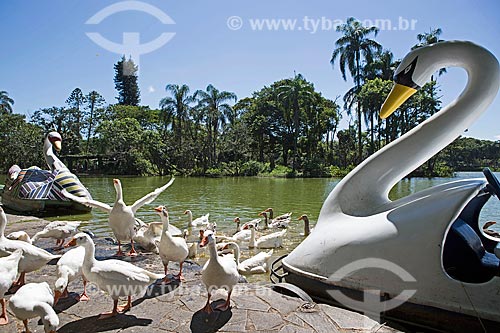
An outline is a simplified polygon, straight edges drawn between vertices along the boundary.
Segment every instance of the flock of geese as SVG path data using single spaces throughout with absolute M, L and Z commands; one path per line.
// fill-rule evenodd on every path
M 83 279 L 83 292 L 79 297 L 80 302 L 89 300 L 86 290 L 87 283 L 91 282 L 107 293 L 113 300 L 112 311 L 100 314 L 99 319 L 106 319 L 128 310 L 132 307 L 131 297 L 144 292 L 152 283 L 165 284 L 184 279 L 182 274 L 184 261 L 197 256 L 198 252 L 208 248 L 209 258 L 202 269 L 202 281 L 206 287 L 208 294 L 206 306 L 202 310 L 208 313 L 214 312 L 209 300 L 213 291 L 222 288 L 228 291 L 227 301 L 215 309 L 225 311 L 230 305 L 231 293 L 241 275 L 267 273 L 274 248 L 282 246 L 292 212 L 275 217 L 271 207 L 258 215 L 263 216 L 243 224 L 238 216 L 234 220 L 237 229 L 233 235 L 223 235 L 217 231 L 217 224 L 209 221 L 209 214 L 194 219 L 190 209 L 184 212 L 188 219 L 188 228 L 182 231 L 169 223 L 169 210 L 164 206 L 159 206 L 154 209 L 162 221 L 145 224 L 134 216 L 140 207 L 152 202 L 175 181 L 173 177 L 168 183 L 141 198 L 129 206 L 124 203 L 121 181 L 113 179 L 116 196 L 113 206 L 91 199 L 75 196 L 63 190 L 63 194 L 70 199 L 108 213 L 109 225 L 118 243 L 117 256 L 138 256 L 135 244 L 147 250 L 158 254 L 164 267 L 164 274 L 156 274 L 119 259 L 96 260 L 95 255 L 95 246 L 91 233 L 79 231 L 80 222 L 58 221 L 49 223 L 44 229 L 31 237 L 24 231 L 4 235 L 8 219 L 0 205 L 0 302 L 2 309 L 0 325 L 8 324 L 4 295 L 8 291 L 15 292 L 8 302 L 12 313 L 23 322 L 28 333 L 28 319 L 40 317 L 46 333 L 55 332 L 59 324 L 59 320 L 53 308 L 60 298 L 68 295 L 68 283 L 79 278 Z M 38 269 L 57 258 L 57 279 L 52 290 L 47 282 L 25 284 L 25 275 Z M 41 238 L 53 238 L 56 242 L 56 249 L 73 247 L 62 255 L 53 254 L 32 244 Z M 240 245 L 244 242 L 248 243 L 248 249 L 269 249 L 241 261 Z M 180 271 L 174 275 L 168 273 L 169 262 L 178 262 Z M 305 214 L 298 218 L 305 222 L 304 236 L 309 234 L 309 220 Z M 122 242 L 130 242 L 131 246 L 129 253 L 123 253 Z M 128 297 L 125 306 L 118 306 L 119 297 Z M 271 230 L 266 234 L 257 237 L 257 230 Z M 72 239 L 64 245 L 67 238 Z

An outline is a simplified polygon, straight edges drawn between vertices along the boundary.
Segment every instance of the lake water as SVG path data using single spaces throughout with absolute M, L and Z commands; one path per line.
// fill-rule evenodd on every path
M 301 215 L 308 214 L 312 227 L 316 221 L 323 202 L 327 196 L 340 180 L 332 178 L 310 179 L 253 178 L 184 178 L 180 177 L 175 180 L 174 184 L 163 193 L 151 204 L 143 206 L 136 215 L 145 222 L 160 221 L 159 217 L 152 209 L 160 204 L 169 208 L 171 224 L 183 229 L 187 226 L 187 216 L 182 213 L 187 209 L 191 209 L 194 218 L 210 212 L 210 220 L 217 223 L 217 230 L 225 234 L 232 234 L 236 229 L 234 217 L 239 216 L 243 222 L 259 217 L 258 213 L 269 207 L 273 208 L 276 215 L 292 211 L 293 216 L 283 248 L 275 250 L 275 257 L 288 253 L 302 241 L 303 222 L 296 219 Z M 481 172 L 457 173 L 455 178 L 415 178 L 402 180 L 393 188 L 390 194 L 391 199 L 399 198 L 435 185 L 458 179 L 471 178 L 484 178 Z M 169 177 L 121 177 L 125 202 L 130 205 L 139 198 L 169 181 Z M 88 187 L 94 199 L 113 205 L 115 195 L 112 177 L 82 177 L 81 182 Z M 50 219 L 86 220 L 84 227 L 92 230 L 97 236 L 113 236 L 107 224 L 107 214 L 94 208 L 90 214 L 73 216 L 62 216 Z M 493 196 L 486 205 L 481 214 L 481 221 L 496 220 L 500 215 L 500 202 Z M 259 251 L 242 247 L 242 259 Z M 207 259 L 203 257 L 198 260 L 203 262 Z

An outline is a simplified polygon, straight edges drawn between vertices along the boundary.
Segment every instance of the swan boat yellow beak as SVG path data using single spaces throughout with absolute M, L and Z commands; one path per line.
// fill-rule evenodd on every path
M 417 89 L 403 85 L 396 82 L 386 99 L 380 111 L 380 118 L 385 119 L 388 117 L 400 106 L 410 97 L 417 92 Z

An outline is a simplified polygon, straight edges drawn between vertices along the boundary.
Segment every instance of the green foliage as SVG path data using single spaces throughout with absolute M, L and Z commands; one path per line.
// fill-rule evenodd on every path
M 269 166 L 268 164 L 252 160 L 244 163 L 243 164 L 241 170 L 241 175 L 246 176 L 256 176 L 260 174 L 267 173 L 269 173 Z
M 153 174 L 154 170 L 152 164 L 147 158 L 147 143 L 143 140 L 147 138 L 146 131 L 142 128 L 137 120 L 132 118 L 124 118 L 112 121 L 108 120 L 102 122 L 99 126 L 96 131 L 99 136 L 99 153 L 110 157 L 110 161 L 103 167 L 104 172 L 114 174 L 133 174 L 142 175 Z
M 221 170 L 218 168 L 210 168 L 206 170 L 205 175 L 205 176 L 210 177 L 221 177 L 223 174 L 222 170 Z
M 38 166 L 43 168 L 45 165 L 45 161 L 43 157 L 42 150 L 44 134 L 42 128 L 33 124 L 26 123 L 24 116 L 16 114 L 0 114 L 0 169 L 4 174 L 13 164 L 17 164 L 22 168 L 27 168 L 31 166 Z
M 285 166 L 281 165 L 277 165 L 269 174 L 270 176 L 275 177 L 292 178 L 296 176 L 296 172 L 292 170 L 292 168 Z
M 352 165 L 350 165 L 345 168 L 340 168 L 339 166 L 335 166 L 333 165 L 329 167 L 329 173 L 331 177 L 336 177 L 341 178 L 347 175 L 355 167 Z
M 456 140 L 440 153 L 440 157 L 443 162 L 453 170 L 458 171 L 480 171 L 485 167 L 489 167 L 496 170 L 500 169 L 500 141 L 495 141 L 481 140 L 473 138 L 461 137 Z
M 118 94 L 117 100 L 119 105 L 125 105 L 138 106 L 140 101 L 140 91 L 137 83 L 138 79 L 137 73 L 138 69 L 137 65 L 135 65 L 134 61 L 130 58 L 127 60 L 124 55 L 114 66 L 115 74 L 114 78 L 115 88 L 117 90 Z

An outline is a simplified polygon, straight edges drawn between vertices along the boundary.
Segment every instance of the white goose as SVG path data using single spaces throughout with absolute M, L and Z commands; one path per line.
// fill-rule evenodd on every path
M 202 280 L 207 289 L 208 295 L 207 302 L 205 306 L 202 310 L 207 313 L 212 313 L 213 311 L 210 302 L 211 295 L 214 290 L 223 288 L 227 289 L 228 293 L 226 302 L 215 308 L 225 312 L 230 306 L 230 298 L 233 288 L 238 282 L 240 276 L 236 262 L 230 257 L 221 257 L 217 255 L 216 244 L 213 231 L 206 231 L 202 240 L 200 243 L 200 247 L 208 246 L 210 254 L 210 258 L 205 264 L 202 270 Z
M 34 243 L 33 242 L 29 235 L 24 231 L 15 231 L 17 232 L 13 232 L 7 235 L 6 238 L 12 240 L 17 240 L 26 242 L 30 244 Z
M 251 236 L 251 232 L 248 226 L 253 225 L 256 229 L 261 220 L 260 218 L 256 219 L 250 221 L 245 223 L 241 228 L 240 225 L 240 218 L 236 217 L 234 220 L 235 223 L 237 223 L 237 232 L 233 234 L 233 236 L 216 235 L 217 242 L 221 241 L 228 242 L 235 242 L 239 243 L 249 241 Z
M 10 287 L 14 282 L 17 276 L 18 272 L 18 265 L 23 253 L 21 249 L 17 249 L 11 254 L 9 256 L 0 258 L 0 303 L 2 307 L 2 311 L 0 317 L 0 326 L 8 324 L 8 319 L 6 309 L 6 302 L 4 296 Z
M 229 242 L 225 247 L 234 251 L 234 258 L 237 264 L 239 273 L 244 275 L 259 274 L 263 274 L 269 271 L 270 265 L 270 261 L 273 254 L 273 250 L 272 249 L 267 252 L 261 252 L 241 262 L 240 261 L 240 249 L 237 243 L 233 242 Z
M 267 209 L 263 211 L 269 213 L 269 215 L 270 223 L 279 222 L 277 221 L 286 220 L 290 220 L 292 215 L 292 212 L 286 213 L 276 217 L 274 217 L 274 212 L 272 208 L 267 208 Z
M 158 249 L 156 243 L 159 242 L 162 232 L 163 228 L 161 222 L 150 222 L 152 223 L 145 224 L 138 228 L 134 237 L 133 240 L 144 249 L 151 252 L 158 253 Z
M 12 312 L 18 319 L 23 321 L 26 333 L 30 333 L 28 326 L 28 320 L 39 316 L 43 324 L 45 333 L 56 333 L 57 328 L 59 325 L 59 319 L 53 308 L 54 296 L 47 282 L 43 282 L 41 283 L 30 283 L 23 286 L 10 298 L 9 306 Z
M 183 233 L 183 237 L 185 240 L 188 247 L 188 253 L 189 251 L 188 258 L 192 259 L 196 257 L 198 254 L 198 248 L 199 242 L 195 241 L 193 242 L 189 242 L 187 241 L 188 237 L 188 231 L 186 228 Z M 202 239 L 202 234 L 203 230 L 200 230 L 200 233 Z
M 140 225 L 137 229 L 136 234 L 133 240 L 143 248 L 148 251 L 158 254 L 158 249 L 156 243 L 160 240 L 163 229 L 163 222 L 155 222 L 145 223 L 140 220 L 136 218 L 136 220 Z M 173 236 L 184 236 L 184 233 L 178 228 L 174 226 L 169 224 L 169 233 Z
M 270 228 L 276 229 L 277 228 L 281 229 L 288 228 L 288 226 L 292 218 L 276 219 L 269 221 L 268 214 L 266 211 L 262 211 L 264 212 L 259 213 L 259 216 L 263 216 L 265 221 L 265 229 Z
M 54 259 L 60 258 L 60 255 L 54 255 L 42 249 L 23 241 L 7 239 L 4 235 L 7 219 L 2 207 L 0 205 L 0 256 L 6 256 L 18 249 L 23 249 L 23 256 L 19 263 L 19 271 L 20 275 L 18 280 L 14 285 L 24 285 L 25 281 L 25 274 L 39 269 L 50 261 Z
M 82 222 L 79 221 L 53 221 L 45 226 L 43 230 L 35 234 L 32 238 L 32 242 L 36 242 L 39 238 L 52 238 L 56 240 L 56 247 L 62 248 L 64 243 L 66 239 L 71 237 L 78 233 L 78 228 Z
M 68 251 L 58 260 L 57 267 L 57 279 L 55 283 L 54 294 L 55 294 L 54 301 L 55 305 L 60 297 L 67 297 L 68 293 L 67 287 L 69 282 L 73 281 L 80 277 L 83 279 L 83 292 L 78 299 L 80 301 L 87 301 L 90 299 L 86 292 L 87 281 L 83 275 L 82 270 L 83 263 L 85 255 L 85 249 L 82 245 Z
M 77 245 L 85 247 L 85 254 L 82 269 L 83 274 L 87 280 L 95 284 L 102 290 L 107 292 L 114 301 L 112 312 L 102 313 L 98 319 L 104 319 L 115 316 L 128 310 L 132 307 L 131 297 L 132 295 L 144 293 L 148 286 L 156 280 L 161 279 L 163 275 L 153 273 L 124 261 L 112 259 L 99 261 L 95 259 L 95 245 L 90 236 L 84 233 L 78 233 L 66 246 L 73 246 Z M 127 305 L 118 307 L 118 299 L 123 296 L 128 296 Z
M 238 231 L 231 237 L 237 242 L 248 241 L 250 240 L 251 232 L 249 229 L 249 226 L 252 225 L 256 228 L 262 220 L 260 218 L 254 219 L 248 222 L 244 223 L 240 230 L 239 226 L 240 222 L 240 218 L 236 216 L 235 221 L 237 223 L 237 227 Z
M 257 240 L 256 237 L 255 226 L 251 225 L 249 227 L 251 231 L 251 236 L 249 242 L 249 248 L 261 248 L 265 249 L 270 248 L 276 248 L 281 247 L 283 242 L 283 238 L 286 233 L 286 229 L 281 231 L 276 232 L 266 235 L 259 237 Z
M 233 233 L 233 236 L 242 230 L 248 230 L 248 225 L 252 224 L 257 227 L 261 221 L 262 220 L 261 218 L 257 218 L 247 222 L 240 226 L 241 222 L 240 218 L 238 217 L 237 216 L 234 220 L 234 221 L 237 225 L 236 231 L 234 235 Z
M 167 275 L 168 263 L 171 261 L 178 262 L 180 267 L 179 273 L 174 278 L 183 281 L 182 271 L 183 263 L 187 258 L 189 254 L 189 249 L 185 239 L 180 237 L 174 237 L 168 232 L 169 222 L 169 217 L 167 208 L 164 206 L 155 207 L 155 211 L 159 214 L 163 224 L 163 230 L 160 241 L 158 245 L 159 253 L 161 259 L 164 266 L 165 276 L 163 279 L 163 283 L 170 283 L 170 280 Z
M 203 227 L 201 226 L 207 227 L 209 224 L 209 213 L 206 214 L 193 220 L 193 216 L 191 210 L 185 210 L 184 214 L 188 215 L 188 229 L 194 227 Z
M 116 254 L 120 256 L 124 254 L 121 250 L 121 241 L 131 241 L 131 249 L 128 255 L 130 256 L 137 255 L 134 246 L 134 241 L 133 239 L 136 234 L 136 223 L 135 214 L 140 207 L 153 201 L 174 182 L 174 176 L 168 183 L 139 199 L 133 205 L 129 206 L 126 205 L 123 200 L 123 192 L 120 180 L 114 178 L 113 182 L 116 193 L 116 199 L 113 208 L 107 204 L 91 199 L 74 196 L 63 190 L 64 195 L 73 200 L 87 206 L 97 208 L 109 214 L 109 224 L 118 242 L 118 250 Z

